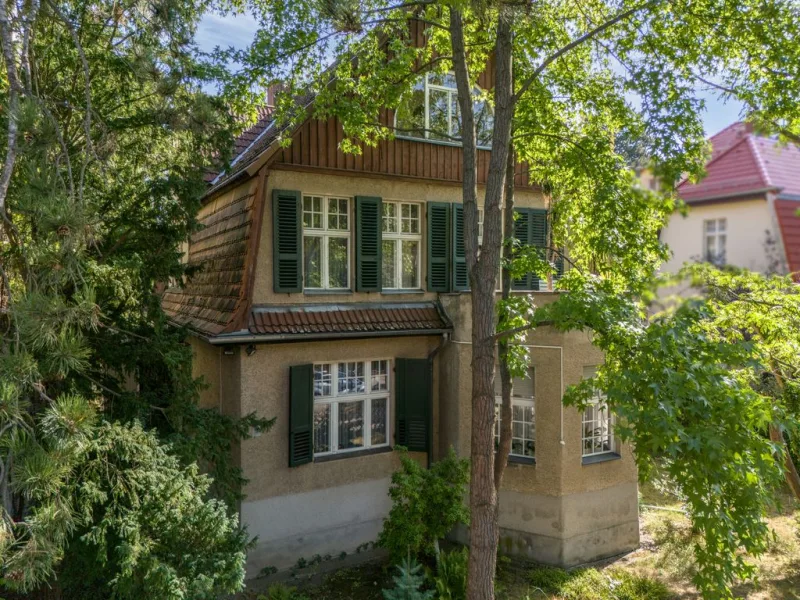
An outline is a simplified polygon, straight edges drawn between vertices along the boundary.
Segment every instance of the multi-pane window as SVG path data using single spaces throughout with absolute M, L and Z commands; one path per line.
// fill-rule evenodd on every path
M 434 140 L 457 142 L 462 136 L 462 128 L 455 77 L 451 74 L 428 73 L 419 79 L 412 91 L 403 98 L 396 112 L 396 127 L 398 135 Z M 480 91 L 475 89 L 474 113 L 478 146 L 490 147 L 493 124 L 493 116 L 490 108 L 486 101 L 480 98 Z
M 314 364 L 314 455 L 322 455 L 388 445 L 389 441 L 389 408 L 390 388 L 388 360 L 373 360 Z
M 416 289 L 420 287 L 421 223 L 421 205 L 414 203 L 382 201 L 382 289 Z
M 347 289 L 349 285 L 350 243 L 350 216 L 349 209 L 350 203 L 348 198 L 306 195 L 303 198 L 303 263 L 304 289 Z
M 512 409 L 512 439 L 510 456 L 530 458 L 535 458 L 535 410 L 534 387 L 534 373 L 531 369 L 529 378 L 513 378 L 511 405 Z M 495 416 L 495 447 L 499 448 L 502 398 L 500 376 L 498 371 L 495 376 L 495 391 L 496 395 Z
M 479 250 L 482 245 L 483 240 L 484 220 L 484 213 L 483 209 L 478 209 L 477 212 L 478 241 Z
M 598 392 L 593 401 L 584 411 L 582 419 L 582 455 L 586 457 L 616 452 L 613 417 L 605 401 L 605 397 Z M 595 377 L 596 367 L 584 367 L 584 378 L 589 379 Z
M 717 265 L 724 265 L 726 261 L 727 223 L 725 218 L 704 220 L 704 256 L 705 260 Z

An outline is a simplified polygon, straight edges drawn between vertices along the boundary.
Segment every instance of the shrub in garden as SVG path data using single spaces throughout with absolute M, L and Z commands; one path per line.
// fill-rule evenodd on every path
M 445 458 L 432 464 L 430 469 L 426 469 L 409 457 L 405 448 L 397 447 L 400 454 L 401 468 L 393 474 L 389 494 L 392 500 L 392 507 L 378 540 L 379 545 L 388 549 L 394 562 L 398 562 L 409 553 L 414 556 L 423 555 L 432 555 L 438 543 L 457 523 L 469 523 L 469 512 L 464 500 L 469 479 L 469 460 L 459 459 L 452 448 Z
M 468 549 L 463 547 L 449 552 L 441 552 L 437 557 L 437 572 L 434 580 L 438 600 L 466 600 L 467 580 Z

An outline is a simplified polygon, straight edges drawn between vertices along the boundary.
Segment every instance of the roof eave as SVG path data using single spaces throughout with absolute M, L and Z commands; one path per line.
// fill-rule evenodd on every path
M 358 339 L 415 336 L 421 336 L 444 335 L 452 332 L 452 327 L 448 328 L 392 330 L 384 331 L 336 332 L 302 333 L 296 334 L 253 334 L 246 330 L 214 336 L 206 339 L 211 344 L 217 346 L 251 343 L 281 343 L 315 341 L 338 339 Z
M 774 186 L 758 188 L 737 192 L 712 195 L 682 200 L 688 204 L 701 203 L 711 201 L 723 201 L 729 199 L 739 199 L 743 197 L 758 194 L 763 194 L 777 190 L 780 188 Z

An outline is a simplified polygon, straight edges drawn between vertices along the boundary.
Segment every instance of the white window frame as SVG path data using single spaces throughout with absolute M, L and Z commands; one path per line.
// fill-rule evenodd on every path
M 430 83 L 430 76 L 439 74 L 427 72 L 423 75 L 422 79 L 424 95 L 424 130 L 421 137 L 411 132 L 406 131 L 397 133 L 395 137 L 414 139 L 425 139 L 437 143 L 462 146 L 461 139 L 457 137 L 457 126 L 455 121 L 453 108 L 454 104 L 458 102 L 458 92 L 457 87 L 451 87 L 439 84 Z M 450 139 L 442 139 L 431 138 L 430 134 L 437 132 L 432 132 L 430 126 L 430 90 L 448 92 L 447 112 L 448 128 L 447 134 Z M 395 131 L 397 126 L 397 111 L 395 111 L 394 123 Z M 441 75 L 455 77 L 455 75 L 452 71 Z M 477 148 L 482 149 L 489 150 L 490 146 L 484 146 L 478 145 Z M 492 110 L 490 106 L 488 110 Z
M 383 230 L 383 207 L 381 211 L 381 242 L 392 241 L 395 247 L 394 268 L 395 279 L 392 286 L 382 286 L 382 290 L 421 290 L 423 212 L 423 205 L 417 202 L 398 200 L 383 200 L 382 205 L 390 204 L 395 206 L 395 219 L 397 227 L 397 232 L 387 232 Z M 411 288 L 402 285 L 402 241 L 412 241 L 417 242 L 417 254 L 416 261 L 417 267 L 416 280 Z M 402 209 L 403 205 L 416 206 L 418 213 L 417 217 L 418 227 L 418 233 L 402 233 Z M 383 258 L 381 264 L 381 281 L 383 284 Z
M 720 218 L 708 219 L 703 220 L 703 256 L 705 261 L 718 265 L 725 265 L 727 258 L 727 240 L 728 236 L 727 227 L 727 220 L 724 216 Z M 713 240 L 714 256 L 710 256 L 708 250 L 710 240 Z M 720 243 L 723 235 L 725 240 L 723 244 Z M 713 230 L 709 229 L 713 223 Z
M 313 377 L 318 366 L 329 365 L 331 370 L 331 396 L 314 396 L 314 408 L 319 405 L 329 405 L 329 442 L 330 450 L 326 452 L 314 452 L 314 457 L 352 453 L 375 448 L 388 447 L 391 443 L 392 383 L 392 361 L 388 358 L 379 358 L 375 359 L 366 359 L 344 360 L 332 362 L 325 361 L 313 363 L 312 372 Z M 364 417 L 363 430 L 365 434 L 363 445 L 357 448 L 339 449 L 338 428 L 339 404 L 363 400 L 364 404 Z M 363 363 L 365 376 L 365 393 L 339 393 L 339 366 L 343 363 Z M 372 400 L 386 399 L 386 442 L 381 444 L 372 444 L 371 436 L 372 430 Z M 386 362 L 386 390 L 371 391 L 372 363 Z M 316 430 L 312 430 L 312 445 L 315 438 Z
M 347 196 L 331 195 L 308 193 L 302 193 L 301 209 L 302 231 L 302 254 L 303 276 L 303 290 L 347 290 L 351 289 L 352 265 L 352 243 L 351 239 L 352 225 L 352 198 Z M 329 240 L 332 238 L 347 239 L 347 280 L 344 287 L 329 287 Z M 316 237 L 321 238 L 320 250 L 321 254 L 321 287 L 306 287 L 305 282 L 305 237 Z M 347 230 L 336 230 L 328 229 L 329 200 L 347 200 Z M 306 227 L 305 222 L 305 198 L 321 198 L 322 204 L 322 228 Z
M 605 455 L 617 455 L 617 446 L 615 434 L 615 419 L 605 401 L 605 395 L 598 391 L 590 404 L 581 414 L 581 449 L 582 457 L 586 458 Z M 597 366 L 584 367 L 584 379 L 590 379 L 595 377 Z M 604 409 L 605 418 L 598 418 L 598 406 Z M 602 449 L 602 441 L 608 438 L 609 449 Z M 592 451 L 586 452 L 586 441 L 591 441 Z M 587 420 L 587 414 L 591 408 L 593 417 Z M 587 436 L 587 425 L 591 426 L 592 433 Z M 600 449 L 595 451 L 595 441 L 599 443 Z
M 512 447 L 509 452 L 509 457 L 521 458 L 528 460 L 535 460 L 536 454 L 535 450 L 536 446 L 536 422 L 535 391 L 532 397 L 512 396 L 511 400 L 512 414 Z M 534 443 L 534 452 L 533 456 L 524 455 L 524 449 L 522 454 L 518 454 L 513 451 L 513 423 L 518 422 L 523 423 L 523 447 L 528 440 Z M 524 427 L 527 421 L 513 421 L 513 410 L 515 406 L 522 408 L 530 407 L 532 414 L 532 420 L 530 424 L 533 430 L 533 437 L 529 440 L 524 435 Z M 499 446 L 499 438 L 501 419 L 502 395 L 495 395 L 495 422 L 494 429 L 495 447 Z M 530 367 L 529 374 L 535 390 L 535 370 Z M 497 378 L 501 377 L 497 368 L 495 376 Z

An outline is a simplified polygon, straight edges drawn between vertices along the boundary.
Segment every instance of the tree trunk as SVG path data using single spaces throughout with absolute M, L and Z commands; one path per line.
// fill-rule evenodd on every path
M 503 476 L 511 449 L 512 435 L 512 415 L 511 398 L 513 390 L 513 383 L 510 371 L 508 367 L 508 337 L 499 339 L 498 346 L 502 400 L 500 414 L 500 426 L 499 443 L 496 451 L 494 470 L 495 488 L 498 494 L 501 488 Z M 516 158 L 511 144 L 507 160 L 503 213 L 505 238 L 502 249 L 503 260 L 502 277 L 502 297 L 504 301 L 510 297 L 511 287 L 511 276 L 508 265 L 512 257 L 513 248 L 507 242 L 513 232 L 514 220 L 514 178 Z
M 491 155 L 484 207 L 484 233 L 481 254 L 477 254 L 476 158 L 475 131 L 471 87 L 466 61 L 462 16 L 458 10 L 450 9 L 450 28 L 454 64 L 463 128 L 463 187 L 465 243 L 472 295 L 472 409 L 470 506 L 471 516 L 467 600 L 492 600 L 494 596 L 494 580 L 499 533 L 496 489 L 494 479 L 494 432 L 495 292 L 502 240 L 500 205 L 504 187 L 513 109 L 511 69 L 511 9 L 503 4 L 498 21 L 495 54 L 496 67 L 494 88 L 495 116 Z
M 792 458 L 783 435 L 779 428 L 774 424 L 770 424 L 769 429 L 770 439 L 782 446 L 784 454 L 784 461 L 785 479 L 795 497 L 800 501 L 800 476 Z

